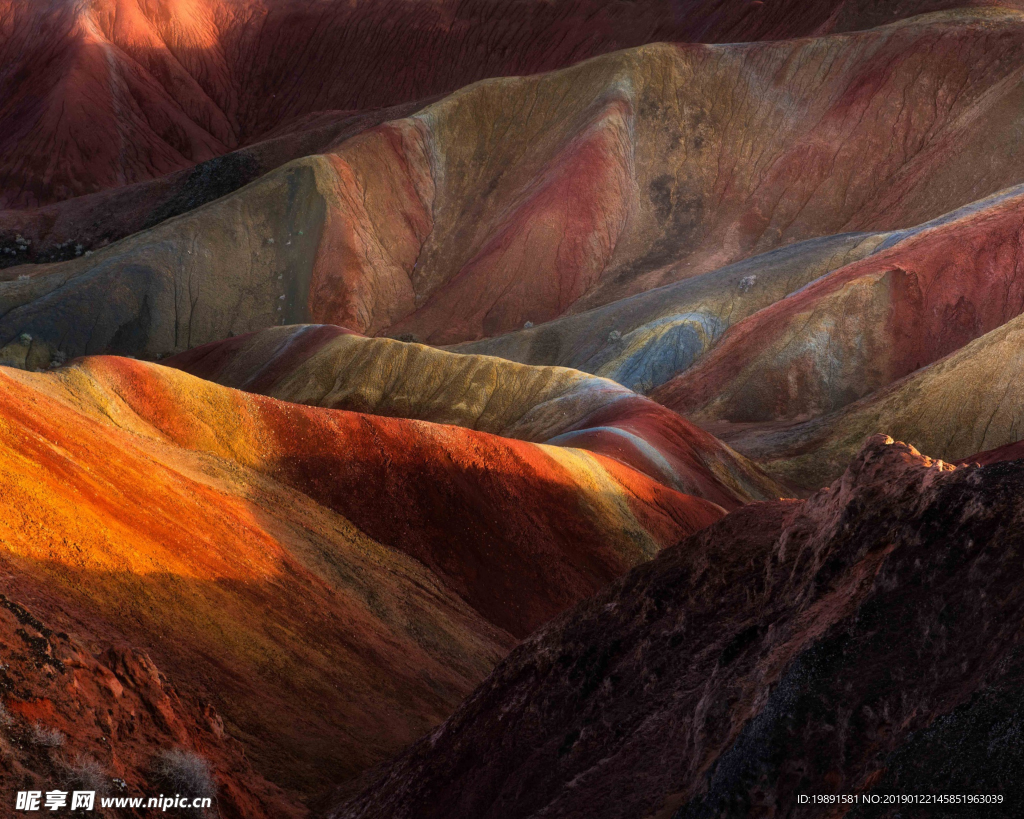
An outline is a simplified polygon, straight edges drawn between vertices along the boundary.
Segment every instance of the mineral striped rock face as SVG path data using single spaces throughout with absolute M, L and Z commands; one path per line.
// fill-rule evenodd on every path
M 917 816 L 866 800 L 898 793 L 990 794 L 984 816 L 1020 816 L 1019 462 L 1024 455 L 1024 150 L 1024 6 L 1016 0 L 692 0 L 381 0 L 0 0 L 0 816 L 26 791 L 93 789 L 102 797 L 144 796 L 184 788 L 213 798 L 220 816 L 448 819 Z M 800 801 L 811 794 L 849 795 L 842 803 Z
M 549 71 L 596 55 L 657 41 L 709 43 L 777 39 L 863 28 L 926 11 L 957 6 L 948 0 L 919 0 L 885 4 L 869 2 L 743 3 L 730 7 L 704 0 L 685 8 L 666 0 L 637 4 L 578 0 L 553 5 L 539 0 L 512 3 L 394 0 L 379 2 L 328 3 L 306 0 L 5 0 L 0 5 L 0 47 L 7 67 L 3 78 L 3 207 L 35 207 L 157 178 L 257 142 L 294 135 L 329 122 L 335 115 L 375 110 L 449 93 L 480 79 Z
M 1 290 L 0 346 L 25 331 L 70 356 L 111 352 L 154 357 L 275 324 L 330 323 L 372 335 L 407 335 L 438 345 L 498 336 L 533 325 L 534 356 L 580 340 L 557 340 L 540 324 L 687 280 L 794 242 L 860 231 L 883 232 L 922 224 L 1020 181 L 1024 172 L 1015 146 L 1019 115 L 1014 78 L 1021 65 L 1021 24 L 1017 11 L 987 8 L 927 14 L 871 30 L 799 40 L 741 45 L 656 44 L 608 54 L 554 72 L 480 82 L 379 125 L 373 117 L 333 125 L 337 144 L 305 143 L 305 155 L 214 202 L 68 261 L 8 268 Z M 705 307 L 669 312 L 624 330 L 684 348 L 678 367 L 733 320 L 728 298 Z M 752 311 L 804 276 L 869 248 L 837 246 L 829 258 L 811 252 L 782 283 L 747 270 L 734 296 Z M 43 239 L 17 234 L 32 242 L 24 252 L 13 238 L 8 257 L 18 262 Z M 255 159 L 238 164 L 244 182 L 265 166 Z M 98 222 L 107 199 L 78 202 Z M 671 375 L 661 367 L 637 380 L 652 383 Z
M 166 360 L 165 364 L 230 387 L 303 404 L 455 425 L 510 438 L 606 454 L 672 487 L 730 509 L 751 501 L 778 497 L 783 490 L 753 464 L 680 416 L 616 383 L 565 368 L 525 366 L 494 357 L 457 355 L 426 346 L 385 339 L 370 339 L 326 326 L 303 326 L 272 329 L 202 346 Z

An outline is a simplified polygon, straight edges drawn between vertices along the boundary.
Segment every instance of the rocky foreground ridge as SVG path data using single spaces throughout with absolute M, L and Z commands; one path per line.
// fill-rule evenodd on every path
M 449 720 L 394 762 L 378 770 L 370 786 L 330 814 L 335 819 L 588 817 L 837 816 L 918 815 L 903 808 L 801 806 L 801 793 L 1001 793 L 1005 803 L 983 808 L 986 817 L 1015 816 L 1024 794 L 1021 778 L 1024 675 L 1024 587 L 1019 583 L 1024 527 L 1024 462 L 954 467 L 880 434 L 871 439 L 839 480 L 807 500 L 752 504 L 679 543 L 541 630 L 515 650 Z

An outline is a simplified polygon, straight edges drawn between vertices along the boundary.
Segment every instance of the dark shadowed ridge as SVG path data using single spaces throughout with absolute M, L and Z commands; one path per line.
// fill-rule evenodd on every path
M 1024 601 L 1018 570 L 1024 538 L 1024 462 L 959 468 L 923 457 L 913 448 L 876 435 L 836 483 L 807 500 L 751 505 L 666 551 L 534 635 L 513 653 L 444 725 L 379 772 L 365 791 L 330 814 L 335 819 L 525 819 L 529 817 L 674 817 L 794 815 L 799 793 L 1002 793 L 1003 806 L 985 806 L 983 816 L 1014 817 L 1024 793 L 1020 777 L 1024 648 L 1020 625 Z M 825 816 L 824 808 L 803 808 L 800 816 Z M 857 815 L 899 815 L 896 808 Z

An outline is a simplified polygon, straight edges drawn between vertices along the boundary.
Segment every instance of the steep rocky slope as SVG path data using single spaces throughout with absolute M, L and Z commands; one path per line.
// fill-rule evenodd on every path
M 592 817 L 905 816 L 906 807 L 800 805 L 797 796 L 818 793 L 999 794 L 1002 805 L 965 806 L 970 815 L 1016 817 L 1024 792 L 1019 775 L 1024 656 L 1020 626 L 1024 605 L 1020 568 L 1024 463 L 954 468 L 881 436 L 871 440 L 840 480 L 808 500 L 751 505 L 677 545 L 538 632 L 516 650 L 446 723 L 378 772 L 365 790 L 330 814 L 339 819 Z
M 214 773 L 215 791 L 188 795 L 214 796 L 221 816 L 267 819 L 303 816 L 304 809 L 255 773 L 240 744 L 229 735 L 213 702 L 189 692 L 177 690 L 149 655 L 106 629 L 96 628 L 52 610 L 48 590 L 25 583 L 23 577 L 15 597 L 30 600 L 30 609 L 5 594 L 0 595 L 0 650 L 4 659 L 0 674 L 0 811 L 11 817 L 18 790 L 93 790 L 101 797 L 137 796 L 167 790 L 158 766 L 162 755 L 172 752 L 188 754 L 206 762 Z M 141 816 L 145 813 L 122 809 L 96 812 L 100 817 Z M 0 560 L 5 573 L 14 568 L 5 558 Z M 46 622 L 35 615 L 45 607 Z

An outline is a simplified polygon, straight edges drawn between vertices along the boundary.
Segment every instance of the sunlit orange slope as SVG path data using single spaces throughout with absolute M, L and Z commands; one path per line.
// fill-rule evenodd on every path
M 671 411 L 611 381 L 567 368 L 528 366 L 489 356 L 461 355 L 423 345 L 382 338 L 367 338 L 330 325 L 304 325 L 274 328 L 207 344 L 164 360 L 164 364 L 223 385 L 300 404 L 450 424 L 532 443 L 545 443 L 607 455 L 680 492 L 703 498 L 729 511 L 753 500 L 775 499 L 786 492 L 751 463 L 708 434 Z
M 227 389 L 164 367 L 122 359 L 89 359 L 50 375 L 0 369 L 0 457 L 5 478 L 0 498 L 0 555 L 7 593 L 71 635 L 87 630 L 147 651 L 185 697 L 214 704 L 260 774 L 306 797 L 327 781 L 347 778 L 391 754 L 443 718 L 520 636 L 679 537 L 721 517 L 719 507 L 667 488 L 614 461 L 588 453 L 530 444 L 452 427 L 292 405 Z M 88 749 L 115 771 L 120 763 L 116 743 Z

